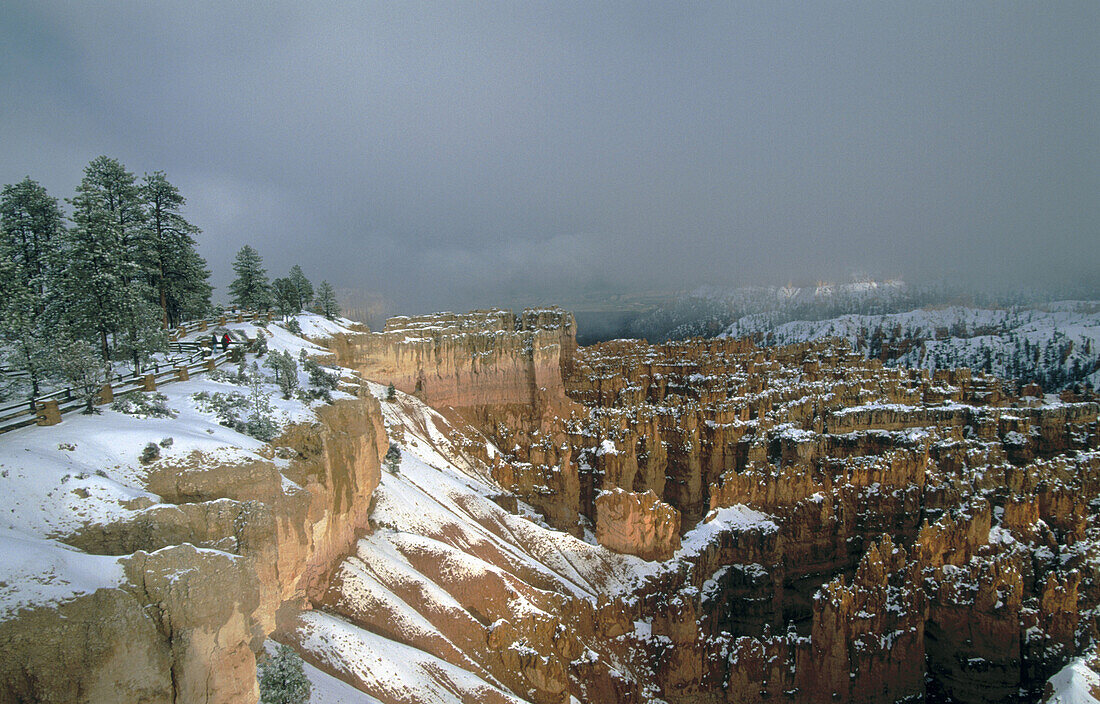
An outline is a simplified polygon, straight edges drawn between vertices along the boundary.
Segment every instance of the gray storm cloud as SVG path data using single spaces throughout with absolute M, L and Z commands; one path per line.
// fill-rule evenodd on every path
M 399 310 L 456 309 L 540 298 L 567 302 L 582 294 L 843 278 L 855 270 L 908 278 L 951 277 L 987 282 L 1100 284 L 1100 197 L 1098 3 L 977 3 L 527 4 L 83 3 L 11 2 L 0 18 L 0 182 L 10 183 L 30 174 L 58 196 L 70 196 L 87 161 L 100 154 L 115 156 L 137 173 L 163 168 L 189 199 L 188 214 L 204 230 L 199 246 L 224 287 L 233 253 L 246 242 L 259 249 L 273 275 L 299 262 L 311 277 L 383 295 Z

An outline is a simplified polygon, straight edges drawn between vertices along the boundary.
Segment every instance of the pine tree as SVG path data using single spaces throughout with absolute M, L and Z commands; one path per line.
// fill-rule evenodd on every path
M 297 303 L 299 311 L 308 308 L 314 297 L 314 293 L 313 286 L 305 276 L 299 265 L 294 265 L 289 272 L 288 278 L 294 286 L 297 294 Z
M 384 463 L 387 469 L 390 473 L 397 474 L 399 470 L 401 458 L 400 448 L 396 444 L 391 444 L 388 449 L 384 459 Z
M 62 214 L 57 199 L 51 197 L 41 185 L 28 178 L 17 184 L 5 186 L 0 194 L 0 335 L 8 344 L 7 363 L 29 374 L 31 398 L 38 394 L 40 384 L 48 368 L 47 352 L 51 338 L 56 337 L 56 319 L 50 315 L 49 298 L 56 287 L 59 262 L 58 250 L 64 230 Z
M 326 281 L 322 281 L 318 289 L 316 297 L 316 306 L 318 311 L 328 319 L 332 320 L 340 314 L 340 308 L 336 300 L 335 293 L 330 284 Z
M 277 312 L 283 316 L 284 320 L 298 313 L 301 309 L 299 305 L 299 295 L 298 288 L 290 278 L 276 278 L 272 283 L 272 290 L 274 306 Z
M 168 182 L 163 171 L 145 175 L 140 191 L 148 213 L 148 236 L 149 250 L 144 253 L 145 265 L 148 272 L 148 281 L 155 295 L 155 301 L 162 311 L 162 322 L 165 327 L 178 324 L 183 317 L 200 316 L 209 308 L 211 287 L 207 281 L 210 274 L 205 263 L 196 251 L 194 237 L 200 230 L 185 219 L 179 211 L 186 201 L 175 186 Z
M 94 346 L 85 340 L 66 338 L 61 338 L 56 344 L 50 356 L 50 361 L 52 374 L 68 384 L 86 404 L 85 413 L 96 413 L 94 405 L 100 390 L 105 383 L 109 372 L 109 367 L 97 356 Z
M 276 381 L 285 398 L 289 398 L 299 386 L 298 371 L 297 363 L 291 354 L 286 351 L 275 351 L 270 354 L 264 365 L 275 373 Z
M 232 268 L 238 277 L 229 286 L 233 302 L 239 307 L 258 311 L 268 309 L 271 304 L 271 295 L 270 286 L 266 272 L 262 265 L 262 258 L 252 247 L 245 245 L 238 251 Z
M 274 655 L 266 660 L 260 662 L 258 668 L 258 680 L 261 696 L 261 704 L 305 704 L 310 700 L 311 684 L 305 674 L 301 658 L 288 646 L 279 644 Z
M 85 170 L 85 175 L 72 202 L 74 227 L 67 233 L 67 266 L 63 274 L 64 294 L 60 301 L 70 325 L 78 334 L 98 337 L 104 361 L 110 359 L 109 337 L 120 341 L 119 331 L 126 331 L 130 348 L 134 349 L 144 337 L 141 332 L 146 323 L 142 318 L 148 312 L 147 308 L 137 305 L 136 300 L 152 300 L 146 278 L 149 246 L 145 215 L 135 177 L 117 161 L 104 156 L 93 160 Z
M 270 395 L 263 390 L 261 376 L 258 369 L 254 369 L 250 379 L 249 413 L 245 423 L 245 429 L 247 434 L 262 441 L 267 442 L 275 438 L 278 433 L 278 427 L 273 418 L 273 409 L 270 402 Z

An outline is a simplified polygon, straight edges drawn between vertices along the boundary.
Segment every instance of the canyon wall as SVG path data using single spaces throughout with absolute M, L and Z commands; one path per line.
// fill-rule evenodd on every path
M 61 606 L 24 609 L 0 625 L 0 702 L 257 702 L 255 657 L 265 638 L 326 592 L 332 571 L 367 528 L 371 497 L 380 477 L 380 461 L 388 445 L 377 400 L 368 395 L 318 408 L 318 422 L 291 426 L 263 452 L 234 460 L 194 452 L 184 462 L 160 463 L 149 471 L 147 489 L 160 496 L 160 504 L 143 499 L 127 521 L 93 524 L 59 539 L 92 555 L 118 556 L 125 577 L 118 586 L 75 597 Z
M 1095 402 L 1044 404 L 1011 395 L 997 379 L 965 369 L 935 372 L 886 368 L 833 340 L 757 350 L 749 340 L 695 340 L 657 345 L 623 339 L 579 349 L 561 337 L 572 329 L 550 319 L 548 331 L 533 334 L 508 316 L 490 317 L 491 331 L 478 331 L 485 314 L 394 321 L 380 336 L 346 343 L 343 360 L 369 374 L 384 369 L 399 387 L 462 410 L 504 452 L 491 463 L 493 476 L 555 526 L 579 535 L 587 528 L 603 546 L 671 565 L 607 609 L 650 630 L 631 650 L 643 654 L 662 697 L 671 702 L 764 701 L 1013 701 L 1039 698 L 1045 680 L 1098 636 L 1100 528 L 1096 512 L 1100 439 Z M 706 528 L 743 509 L 758 512 L 774 527 Z M 540 358 L 523 341 L 543 334 L 571 354 Z M 517 368 L 543 369 L 517 383 Z M 388 349 L 412 344 L 416 354 Z M 486 335 L 496 342 L 486 355 Z

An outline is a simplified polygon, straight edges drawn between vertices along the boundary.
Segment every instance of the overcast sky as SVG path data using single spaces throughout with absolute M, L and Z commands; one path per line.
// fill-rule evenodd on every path
M 0 13 L 0 184 L 32 176 L 58 197 L 70 197 L 87 163 L 100 153 L 116 157 L 137 174 L 160 169 L 183 191 L 222 300 L 233 253 L 247 242 L 259 250 L 273 277 L 299 262 L 311 277 L 380 294 L 402 312 L 514 304 L 518 299 L 568 302 L 583 294 L 847 279 L 855 272 L 913 280 L 946 276 L 1097 283 L 1100 261 L 1100 2 L 1083 2 L 658 3 L 294 3 L 7 2 Z

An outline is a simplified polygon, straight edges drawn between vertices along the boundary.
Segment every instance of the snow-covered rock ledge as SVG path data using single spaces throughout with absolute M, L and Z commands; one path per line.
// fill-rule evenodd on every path
M 328 402 L 303 393 L 286 399 L 273 382 L 273 369 L 253 368 L 253 389 L 222 376 L 166 386 L 161 404 L 173 412 L 159 418 L 107 409 L 99 416 L 70 416 L 57 426 L 25 428 L 7 435 L 0 447 L 0 701 L 143 702 L 256 702 L 255 656 L 265 639 L 315 593 L 324 592 L 332 568 L 366 530 L 371 496 L 379 481 L 381 460 L 388 445 L 378 400 L 343 377 Z M 222 425 L 207 398 L 255 392 L 269 395 L 278 436 L 268 444 Z M 271 353 L 319 355 L 328 351 L 274 323 L 266 331 Z M 314 340 L 347 328 L 336 323 L 300 315 L 302 327 Z M 261 333 L 254 324 L 236 324 L 251 338 Z M 310 375 L 300 370 L 299 387 L 309 390 Z

